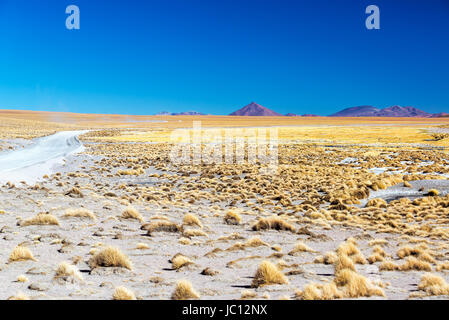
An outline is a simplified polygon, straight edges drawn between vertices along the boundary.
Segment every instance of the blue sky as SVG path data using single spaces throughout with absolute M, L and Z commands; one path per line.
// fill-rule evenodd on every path
M 130 0 L 126 1 L 72 0 L 0 0 L 0 109 L 15 109 L 128 114 L 152 114 L 165 110 L 173 112 L 192 110 L 214 114 L 227 114 L 253 101 L 282 113 L 310 113 L 326 115 L 347 107 L 366 105 L 385 107 L 393 105 L 411 105 L 429 112 L 449 111 L 449 0 L 328 0 Z M 365 29 L 365 8 L 371 4 L 380 6 L 381 30 Z M 81 30 L 67 30 L 65 8 L 71 4 L 79 6 L 81 13 Z

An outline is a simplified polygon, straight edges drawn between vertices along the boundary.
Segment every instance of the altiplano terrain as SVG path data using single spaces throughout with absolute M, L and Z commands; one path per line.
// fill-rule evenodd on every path
M 0 291 L 0 299 L 408 299 L 446 299 L 449 294 L 449 153 L 449 121 L 442 118 L 391 118 L 166 116 L 83 115 L 79 114 L 14 111 L 0 111 L 0 243 L 0 275 L 3 281 Z M 189 136 L 194 121 L 201 121 L 202 148 L 212 143 L 211 132 L 224 133 L 225 128 L 250 129 L 277 128 L 278 164 L 276 174 L 264 174 L 265 163 L 172 163 L 169 154 L 176 143 L 170 139 L 173 129 L 181 129 Z

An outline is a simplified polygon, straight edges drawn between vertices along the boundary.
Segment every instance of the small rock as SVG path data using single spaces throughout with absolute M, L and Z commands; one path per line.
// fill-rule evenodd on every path
M 28 287 L 29 290 L 42 291 L 47 291 L 49 288 L 47 284 L 41 283 L 31 283 Z

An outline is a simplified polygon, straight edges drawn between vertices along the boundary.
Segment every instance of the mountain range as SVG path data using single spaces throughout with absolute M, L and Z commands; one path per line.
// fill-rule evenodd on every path
M 427 118 L 449 117 L 449 114 L 444 112 L 432 114 L 411 106 L 401 107 L 403 106 L 393 106 L 381 109 L 373 106 L 366 105 L 362 106 L 350 107 L 328 116 L 331 117 L 404 117 Z M 292 117 L 318 117 L 318 115 L 310 114 L 306 114 L 300 115 L 292 113 L 288 113 L 284 115 L 267 108 L 255 102 L 252 102 L 238 110 L 231 113 L 230 116 L 272 116 L 281 117 L 285 116 Z M 175 116 L 176 115 L 204 115 L 206 114 L 194 111 L 190 111 L 177 113 L 172 113 L 164 111 L 155 115 Z
M 334 114 L 330 115 L 330 117 L 417 117 L 424 118 L 441 117 L 449 115 L 445 113 L 432 114 L 416 108 L 409 106 L 404 107 L 398 106 L 392 106 L 387 108 L 381 109 L 371 106 L 359 106 L 357 107 L 352 107 L 344 109 Z

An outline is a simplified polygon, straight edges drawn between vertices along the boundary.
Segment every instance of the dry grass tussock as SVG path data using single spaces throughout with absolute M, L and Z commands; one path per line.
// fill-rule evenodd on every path
M 83 278 L 80 272 L 76 266 L 64 261 L 59 264 L 55 273 L 54 279 L 57 280 L 69 281 L 70 282 L 83 281 Z
M 127 219 L 134 219 L 139 221 L 142 223 L 144 220 L 143 216 L 142 216 L 138 210 L 131 206 L 129 206 L 123 211 L 122 216 L 122 218 Z
M 18 292 L 15 296 L 11 296 L 6 300 L 30 300 L 30 298 L 25 294 L 21 292 Z
M 183 255 L 178 253 L 172 258 L 170 262 L 172 263 L 172 268 L 178 270 L 183 267 L 194 264 L 194 262 L 189 258 Z
M 67 209 L 63 215 L 64 218 L 69 218 L 73 217 L 82 218 L 88 218 L 94 220 L 96 220 L 96 216 L 89 210 L 82 208 L 78 208 L 80 209 Z
M 233 210 L 228 210 L 224 218 L 225 223 L 232 225 L 236 225 L 241 224 L 242 220 L 241 216 L 235 211 Z
M 343 298 L 344 296 L 343 292 L 338 289 L 334 282 L 323 284 L 312 283 L 305 286 L 304 290 L 297 296 L 303 300 L 331 300 Z
M 296 232 L 296 230 L 294 226 L 288 222 L 287 222 L 280 217 L 278 216 L 271 216 L 273 217 L 263 218 L 259 218 L 259 220 L 252 226 L 252 230 L 255 231 L 272 229 L 277 230 L 283 230 L 287 231 Z
M 94 255 L 89 261 L 89 266 L 93 269 L 97 267 L 120 267 L 132 270 L 132 264 L 128 257 L 124 254 L 117 248 L 111 247 L 107 247 Z
M 257 270 L 251 285 L 253 287 L 258 287 L 266 285 L 277 284 L 288 284 L 288 280 L 284 274 L 280 271 L 279 271 L 277 267 L 269 261 L 265 260 L 266 261 L 262 261 Z
M 118 286 L 120 287 L 116 287 L 114 292 L 113 295 L 113 300 L 136 300 L 136 298 L 133 292 L 126 288 L 122 286 Z
M 312 252 L 310 253 L 317 252 L 302 242 L 300 241 L 296 243 L 294 247 L 288 254 L 291 255 L 296 255 L 297 253 L 308 252 Z
M 189 213 L 188 213 L 184 216 L 183 220 L 183 224 L 186 225 L 193 226 L 197 226 L 200 228 L 204 227 L 203 226 L 199 218 L 193 214 Z
M 449 295 L 449 286 L 442 277 L 429 273 L 427 273 L 422 276 L 419 284 L 418 285 L 418 289 L 424 291 L 429 295 Z
M 59 225 L 59 223 L 58 219 L 54 216 L 50 214 L 46 213 L 39 213 L 39 214 L 31 218 L 25 220 L 20 223 L 21 226 L 40 225 Z
M 385 294 L 382 289 L 378 287 L 371 283 L 368 279 L 354 271 L 347 269 L 345 269 L 338 272 L 334 280 L 335 284 L 343 291 L 345 297 L 355 298 L 360 297 L 380 296 L 384 297 Z
M 147 230 L 147 234 L 150 235 L 155 232 L 174 232 L 172 233 L 178 232 L 182 232 L 183 230 L 182 226 L 180 226 L 173 222 L 164 220 L 158 220 L 145 224 L 140 229 Z
M 32 252 L 26 247 L 24 246 L 20 246 L 20 245 L 15 248 L 14 248 L 9 257 L 9 262 L 27 261 L 28 260 L 37 261 L 33 256 Z
M 196 292 L 189 281 L 185 280 L 180 280 L 177 284 L 175 289 L 171 297 L 172 300 L 182 300 L 199 299 L 200 295 Z

